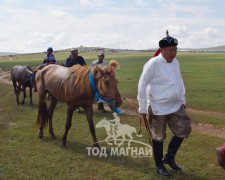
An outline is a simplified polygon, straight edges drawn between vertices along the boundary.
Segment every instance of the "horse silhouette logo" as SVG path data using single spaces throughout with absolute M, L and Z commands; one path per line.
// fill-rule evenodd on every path
M 130 147 L 130 143 L 133 142 L 139 142 L 140 144 L 140 141 L 137 141 L 133 140 L 133 138 L 132 134 L 135 133 L 138 138 L 142 137 L 142 135 L 138 135 L 136 131 L 136 128 L 131 126 L 127 124 L 121 124 L 120 122 L 120 118 L 118 117 L 116 112 L 112 113 L 115 119 L 109 120 L 108 120 L 105 118 L 100 121 L 96 124 L 96 128 L 105 128 L 106 131 L 108 136 L 106 138 L 104 141 L 109 145 L 114 145 L 110 141 L 113 141 L 115 146 L 116 145 L 119 147 L 123 145 L 125 141 L 128 141 L 128 147 Z M 130 137 L 128 138 L 130 139 L 126 139 L 126 136 Z M 141 144 L 143 144 L 142 142 Z

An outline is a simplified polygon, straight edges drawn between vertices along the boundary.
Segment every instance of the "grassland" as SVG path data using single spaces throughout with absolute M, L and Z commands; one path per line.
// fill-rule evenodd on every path
M 63 103 L 59 103 L 54 114 L 54 126 L 57 137 L 56 141 L 51 140 L 47 130 L 45 130 L 45 137 L 42 141 L 37 138 L 37 130 L 34 126 L 34 122 L 37 114 L 37 97 L 34 93 L 34 107 L 28 106 L 28 102 L 23 106 L 17 106 L 12 88 L 10 85 L 0 83 L 0 179 L 154 179 L 159 179 L 154 170 L 154 162 L 152 158 L 112 157 L 88 157 L 86 147 L 92 143 L 91 136 L 89 132 L 87 123 L 83 112 L 79 114 L 75 113 L 73 119 L 73 124 L 68 136 L 68 145 L 66 149 L 60 148 L 61 137 L 64 131 L 66 113 L 66 107 Z M 224 54 L 208 54 L 178 53 L 177 57 L 180 61 L 181 69 L 187 93 L 187 104 L 189 108 L 207 111 L 212 111 L 219 114 L 225 112 L 225 85 L 224 81 L 225 73 L 225 61 Z M 205 135 L 198 132 L 192 132 L 190 136 L 184 143 L 177 155 L 177 162 L 183 166 L 183 173 L 176 173 L 172 171 L 173 179 L 224 179 L 224 172 L 217 164 L 215 153 L 215 148 L 219 146 L 224 142 L 224 138 L 219 138 L 214 135 Z M 152 54 L 148 53 L 114 53 L 112 54 L 107 54 L 106 59 L 115 59 L 120 62 L 121 67 L 118 71 L 119 89 L 124 97 L 136 98 L 137 90 L 137 83 L 144 64 Z M 37 55 L 25 55 L 14 58 L 4 58 L 0 59 L 0 67 L 4 70 L 10 70 L 12 66 L 20 64 L 36 66 L 43 60 L 43 54 Z M 221 116 L 204 115 L 192 113 L 191 115 L 195 120 L 221 128 L 225 128 L 225 119 Z M 121 115 L 121 123 L 131 125 L 138 129 L 139 125 L 138 118 L 133 116 Z M 95 124 L 103 118 L 112 119 L 111 113 L 103 114 L 99 113 L 94 105 L 95 109 L 94 118 Z M 89 66 L 91 61 L 96 59 L 96 54 L 81 54 L 85 59 Z M 103 129 L 96 129 L 98 139 L 101 140 L 107 136 Z M 59 62 L 64 60 L 68 54 L 66 53 L 54 54 Z M 143 136 L 140 141 L 147 143 L 147 136 L 143 127 L 142 129 Z M 128 104 L 124 103 L 123 107 L 128 107 Z M 168 129 L 168 137 L 172 135 Z M 169 139 L 167 137 L 165 147 L 168 143 Z

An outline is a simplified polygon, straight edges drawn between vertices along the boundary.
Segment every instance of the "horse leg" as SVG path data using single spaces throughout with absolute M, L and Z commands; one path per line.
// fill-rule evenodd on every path
M 26 87 L 24 86 L 22 86 L 23 96 L 23 100 L 21 102 L 22 106 L 24 104 L 26 96 Z
M 87 121 L 88 119 L 89 128 L 90 132 L 91 132 L 94 145 L 96 147 L 100 148 L 99 143 L 98 145 L 96 136 L 95 132 L 95 129 L 93 121 L 93 109 L 92 105 L 84 108 L 86 113 Z
M 44 133 L 43 130 L 44 126 L 48 123 L 48 114 L 46 100 L 45 101 L 46 92 L 45 94 L 39 95 L 38 113 L 37 119 L 36 123 L 37 123 L 38 126 L 39 124 L 39 132 L 38 136 L 40 139 L 43 138 Z
M 71 128 L 72 122 L 71 124 L 73 114 L 74 108 L 72 108 L 68 106 L 67 111 L 67 120 L 65 128 L 65 132 L 62 138 L 62 142 L 61 146 L 64 147 L 66 146 L 67 135 L 70 128 Z
M 32 97 L 32 87 L 29 87 L 29 91 L 30 101 L 30 105 L 33 106 Z
M 48 109 L 49 121 L 49 132 L 51 136 L 51 137 L 53 140 L 57 138 L 56 137 L 54 133 L 52 121 L 53 113 L 55 108 L 57 104 L 57 100 L 53 97 L 51 95 L 51 101 Z
M 19 101 L 19 88 L 18 88 L 15 80 L 13 80 L 13 83 L 14 91 L 16 95 L 16 101 L 18 105 L 20 104 Z

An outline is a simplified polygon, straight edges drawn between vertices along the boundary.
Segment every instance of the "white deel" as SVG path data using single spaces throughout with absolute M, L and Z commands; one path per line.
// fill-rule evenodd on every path
M 157 56 L 150 59 L 144 66 L 143 71 L 139 80 L 138 87 L 138 93 L 137 98 L 139 102 L 139 113 L 148 114 L 148 107 L 150 104 L 154 115 L 163 115 L 170 114 L 175 112 L 179 109 L 182 104 L 186 104 L 185 95 L 185 90 L 182 78 L 180 71 L 179 61 L 175 58 L 171 63 L 167 63 L 161 54 Z

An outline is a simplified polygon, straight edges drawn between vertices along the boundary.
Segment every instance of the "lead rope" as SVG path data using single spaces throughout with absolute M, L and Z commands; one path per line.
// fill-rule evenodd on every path
M 145 125 L 147 131 L 149 142 L 152 146 L 152 138 L 151 134 L 149 121 L 147 120 L 146 115 L 142 115 Z M 141 117 L 140 120 L 141 122 Z
M 147 119 L 146 115 L 142 115 L 142 117 L 140 117 L 139 122 L 140 125 L 138 134 L 139 134 L 141 133 L 142 119 L 143 116 L 143 119 L 146 129 L 148 136 L 149 142 L 152 146 L 152 138 L 150 128 L 150 124 L 148 120 Z M 127 99 L 123 97 L 122 99 L 124 100 L 122 101 L 126 100 L 129 105 L 135 109 L 135 108 Z

